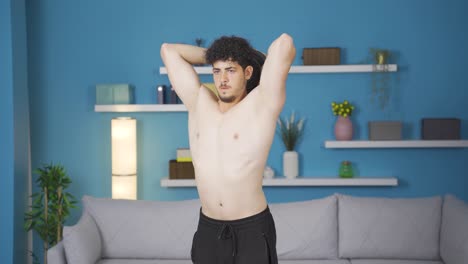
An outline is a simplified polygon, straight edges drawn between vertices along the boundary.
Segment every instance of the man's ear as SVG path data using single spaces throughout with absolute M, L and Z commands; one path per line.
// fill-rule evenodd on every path
M 249 65 L 249 66 L 246 67 L 244 71 L 245 76 L 248 81 L 252 76 L 253 72 L 253 67 Z

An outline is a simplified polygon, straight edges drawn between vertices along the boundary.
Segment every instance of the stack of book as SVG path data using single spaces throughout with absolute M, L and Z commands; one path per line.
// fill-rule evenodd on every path
M 190 149 L 186 148 L 178 148 L 176 157 L 177 156 L 175 160 L 170 160 L 169 163 L 169 179 L 194 179 L 195 177 L 194 169 L 191 156 Z

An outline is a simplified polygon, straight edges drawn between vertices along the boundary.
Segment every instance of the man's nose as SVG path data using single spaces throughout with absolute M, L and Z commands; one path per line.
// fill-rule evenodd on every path
M 226 71 L 224 71 L 221 76 L 221 81 L 223 82 L 227 82 L 228 80 L 228 76 Z

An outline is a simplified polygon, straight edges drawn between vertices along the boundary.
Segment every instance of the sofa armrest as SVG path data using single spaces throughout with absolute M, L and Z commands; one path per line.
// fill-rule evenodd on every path
M 67 262 L 65 256 L 65 252 L 63 244 L 63 242 L 61 241 L 51 248 L 48 249 L 47 254 L 48 263 L 53 264 L 67 264 Z
M 76 225 L 72 226 L 65 226 L 63 230 L 63 240 L 67 262 L 70 264 L 83 264 L 96 263 L 101 257 L 102 244 L 100 232 L 93 218 L 85 211 Z
M 468 263 L 468 204 L 452 195 L 446 195 L 444 201 L 442 216 L 441 236 L 440 247 L 440 253 L 442 258 L 446 264 L 464 264 Z

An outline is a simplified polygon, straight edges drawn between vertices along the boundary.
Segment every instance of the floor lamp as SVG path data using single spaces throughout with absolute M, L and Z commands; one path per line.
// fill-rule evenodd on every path
M 137 200 L 137 157 L 136 146 L 137 142 L 136 137 L 136 120 L 129 117 L 119 117 L 111 120 L 112 155 L 112 199 L 124 199 Z

